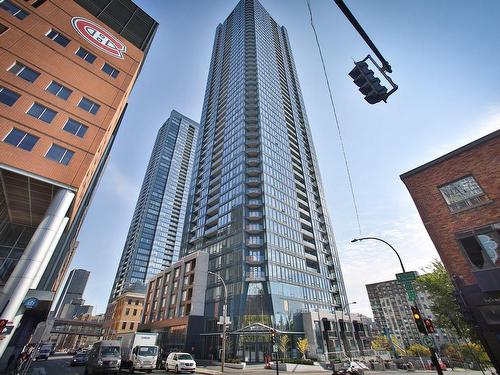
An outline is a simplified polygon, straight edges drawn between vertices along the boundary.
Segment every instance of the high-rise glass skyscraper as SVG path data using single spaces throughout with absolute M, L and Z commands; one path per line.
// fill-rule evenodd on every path
M 169 118 L 159 130 L 141 189 L 117 272 L 110 298 L 111 300 L 117 297 L 127 290 L 145 291 L 145 282 L 154 275 L 160 272 L 178 258 L 180 249 L 187 201 L 197 141 L 199 124 L 174 110 Z
M 198 250 L 208 251 L 210 255 L 209 270 L 219 274 L 227 282 L 229 298 L 228 311 L 231 318 L 231 330 L 238 330 L 256 322 L 271 324 L 296 332 L 302 330 L 296 317 L 300 311 L 318 309 L 331 310 L 345 306 L 345 291 L 311 135 L 287 32 L 284 27 L 280 27 L 257 0 L 241 0 L 223 24 L 217 27 L 206 90 L 200 129 L 200 135 L 186 226 L 184 251 L 188 253 Z M 215 277 L 209 277 L 205 310 L 207 334 L 219 331 L 216 321 L 222 313 L 223 289 Z M 260 350 L 269 352 L 268 346 L 264 344 Z M 213 335 L 213 343 L 217 343 L 218 335 Z

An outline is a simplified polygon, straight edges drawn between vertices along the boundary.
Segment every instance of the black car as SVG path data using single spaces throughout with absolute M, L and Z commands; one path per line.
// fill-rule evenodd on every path
M 74 355 L 70 363 L 70 366 L 73 366 L 86 365 L 88 360 L 88 355 L 85 353 L 76 353 L 78 354 Z

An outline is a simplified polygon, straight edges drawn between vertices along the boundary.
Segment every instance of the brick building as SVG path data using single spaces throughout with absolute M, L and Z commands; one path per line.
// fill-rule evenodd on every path
M 44 320 L 77 245 L 76 237 L 107 160 L 126 108 L 129 95 L 138 76 L 158 24 L 130 0 L 104 0 L 99 2 L 88 0 L 2 0 L 0 4 L 0 189 L 0 304 L 1 318 L 8 320 L 13 328 L 3 335 L 0 345 L 0 357 L 4 352 L 0 366 L 23 347 L 37 323 Z M 25 311 L 25 302 L 30 299 L 30 309 Z
M 413 199 L 424 224 L 447 270 L 453 279 L 457 290 L 457 298 L 462 307 L 466 318 L 470 320 L 481 339 L 496 369 L 500 372 L 500 129 L 492 133 L 408 172 L 401 176 Z
M 120 334 L 137 331 L 142 318 L 144 303 L 144 294 L 131 291 L 126 291 L 107 305 L 103 327 L 103 336 L 107 339 L 116 339 Z

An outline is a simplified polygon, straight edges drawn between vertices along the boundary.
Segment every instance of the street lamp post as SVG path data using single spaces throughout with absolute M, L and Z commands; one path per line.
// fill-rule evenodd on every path
M 211 274 L 215 276 L 220 280 L 223 285 L 224 291 L 224 295 L 223 316 L 223 327 L 222 348 L 221 368 L 221 372 L 224 372 L 225 361 L 226 351 L 226 334 L 227 312 L 227 289 L 226 284 L 222 277 L 218 274 L 210 271 L 208 271 L 208 274 Z
M 398 258 L 403 272 L 404 273 L 406 272 L 401 258 L 399 254 L 396 250 L 391 244 L 384 240 L 380 238 L 374 237 L 364 237 L 360 238 L 356 238 L 350 241 L 353 243 L 358 241 L 369 240 L 375 240 L 380 241 L 386 244 L 387 245 L 394 251 Z

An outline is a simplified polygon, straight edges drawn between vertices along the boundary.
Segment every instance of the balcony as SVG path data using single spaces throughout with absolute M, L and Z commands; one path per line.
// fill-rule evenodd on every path
M 251 255 L 253 256 L 246 256 L 246 258 L 245 259 L 247 264 L 254 265 L 262 264 L 265 261 L 264 256 L 259 255 L 261 256 Z
M 256 282 L 265 281 L 265 272 L 261 271 L 262 272 L 247 272 L 245 281 L 250 282 Z
M 247 185 L 250 186 L 257 186 L 261 184 L 261 179 L 258 177 L 251 177 L 246 180 Z
M 258 166 L 260 163 L 260 159 L 258 158 L 247 158 L 246 163 L 248 164 L 246 165 L 253 166 Z
M 206 220 L 205 225 L 207 227 L 211 227 L 215 225 L 217 225 L 218 221 L 218 215 L 217 215 L 210 217 Z
M 257 208 L 261 206 L 262 204 L 262 200 L 258 199 L 251 199 L 246 203 L 247 207 L 252 208 Z
M 257 188 L 248 188 L 246 194 L 251 197 L 256 197 L 261 195 L 262 193 L 261 189 Z
M 256 176 L 260 174 L 260 169 L 257 167 L 251 167 L 246 169 L 246 174 L 250 176 Z
M 246 242 L 246 246 L 250 248 L 259 248 L 263 246 L 264 244 L 264 242 L 262 238 L 260 238 L 257 240 L 247 239 Z
M 248 224 L 250 225 L 246 225 L 245 230 L 249 233 L 259 233 L 263 231 L 263 226 L 259 224 Z
M 212 216 L 218 213 L 219 206 L 217 205 L 215 205 L 208 208 L 207 207 L 206 215 L 208 216 Z
M 205 237 L 209 237 L 208 238 L 216 236 L 218 228 L 216 227 L 218 226 L 215 226 L 205 230 Z
M 258 156 L 260 152 L 260 149 L 257 147 L 247 147 L 246 150 L 246 154 L 250 156 Z
M 263 214 L 260 212 L 250 211 L 247 217 L 248 220 L 261 220 L 263 218 Z

